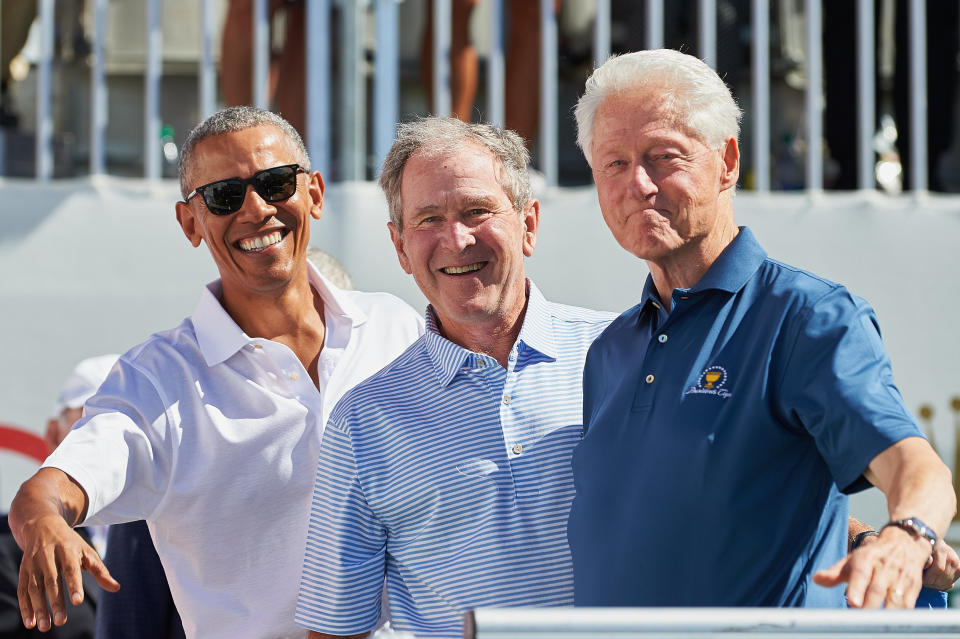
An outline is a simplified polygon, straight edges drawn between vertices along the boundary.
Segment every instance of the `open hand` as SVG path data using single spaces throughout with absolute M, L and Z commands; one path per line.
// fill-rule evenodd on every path
M 66 622 L 67 615 L 65 602 L 67 595 L 73 605 L 81 604 L 84 598 L 81 571 L 86 570 L 91 573 L 102 588 L 111 592 L 117 591 L 120 586 L 109 573 L 96 551 L 58 515 L 48 515 L 24 526 L 22 544 L 24 552 L 19 574 L 18 597 L 21 615 L 25 627 L 29 629 L 35 627 L 44 632 L 50 629 L 52 623 L 59 626 Z

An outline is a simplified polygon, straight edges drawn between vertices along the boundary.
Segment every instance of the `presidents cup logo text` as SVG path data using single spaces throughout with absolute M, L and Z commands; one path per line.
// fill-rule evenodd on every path
M 731 392 L 724 387 L 727 381 L 728 377 L 727 371 L 722 366 L 714 365 L 704 370 L 699 377 L 696 385 L 686 390 L 685 395 L 693 394 L 712 395 L 725 399 L 731 397 Z

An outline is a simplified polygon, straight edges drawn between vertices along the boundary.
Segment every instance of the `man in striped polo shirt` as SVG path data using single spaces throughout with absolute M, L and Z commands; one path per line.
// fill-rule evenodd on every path
M 613 315 L 550 303 L 524 275 L 524 258 L 534 253 L 539 219 L 539 202 L 531 197 L 526 167 L 529 157 L 521 139 L 512 132 L 451 119 L 433 118 L 402 126 L 379 179 L 391 207 L 389 228 L 400 262 L 428 298 L 427 333 L 394 362 L 345 396 L 329 419 L 321 448 L 296 619 L 316 636 L 362 635 L 378 625 L 384 576 L 393 626 L 421 637 L 460 637 L 464 611 L 481 606 L 559 605 L 572 603 L 572 574 L 565 523 L 574 490 L 569 461 L 581 431 L 581 372 L 588 347 Z

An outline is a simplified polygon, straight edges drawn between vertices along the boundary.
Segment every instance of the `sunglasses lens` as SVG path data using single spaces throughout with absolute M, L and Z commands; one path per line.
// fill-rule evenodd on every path
M 258 173 L 254 176 L 254 185 L 257 192 L 265 201 L 274 202 L 289 198 L 296 192 L 297 180 L 296 182 L 297 167 L 285 166 L 265 170 Z
M 204 201 L 211 213 L 218 215 L 226 215 L 239 210 L 243 203 L 245 192 L 245 185 L 239 180 L 225 180 L 208 185 L 203 189 L 202 194 Z
M 210 212 L 216 215 L 226 215 L 236 212 L 242 207 L 245 197 L 247 184 L 252 184 L 255 190 L 264 201 L 277 202 L 291 197 L 296 192 L 297 184 L 296 176 L 299 171 L 298 165 L 276 167 L 258 172 L 248 180 L 233 178 L 219 181 L 197 188 Z

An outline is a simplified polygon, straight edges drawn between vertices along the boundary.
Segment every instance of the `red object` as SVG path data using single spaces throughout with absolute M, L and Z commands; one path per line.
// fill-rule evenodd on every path
M 13 451 L 34 459 L 40 462 L 44 461 L 50 452 L 43 438 L 33 433 L 11 425 L 0 424 L 0 448 Z

